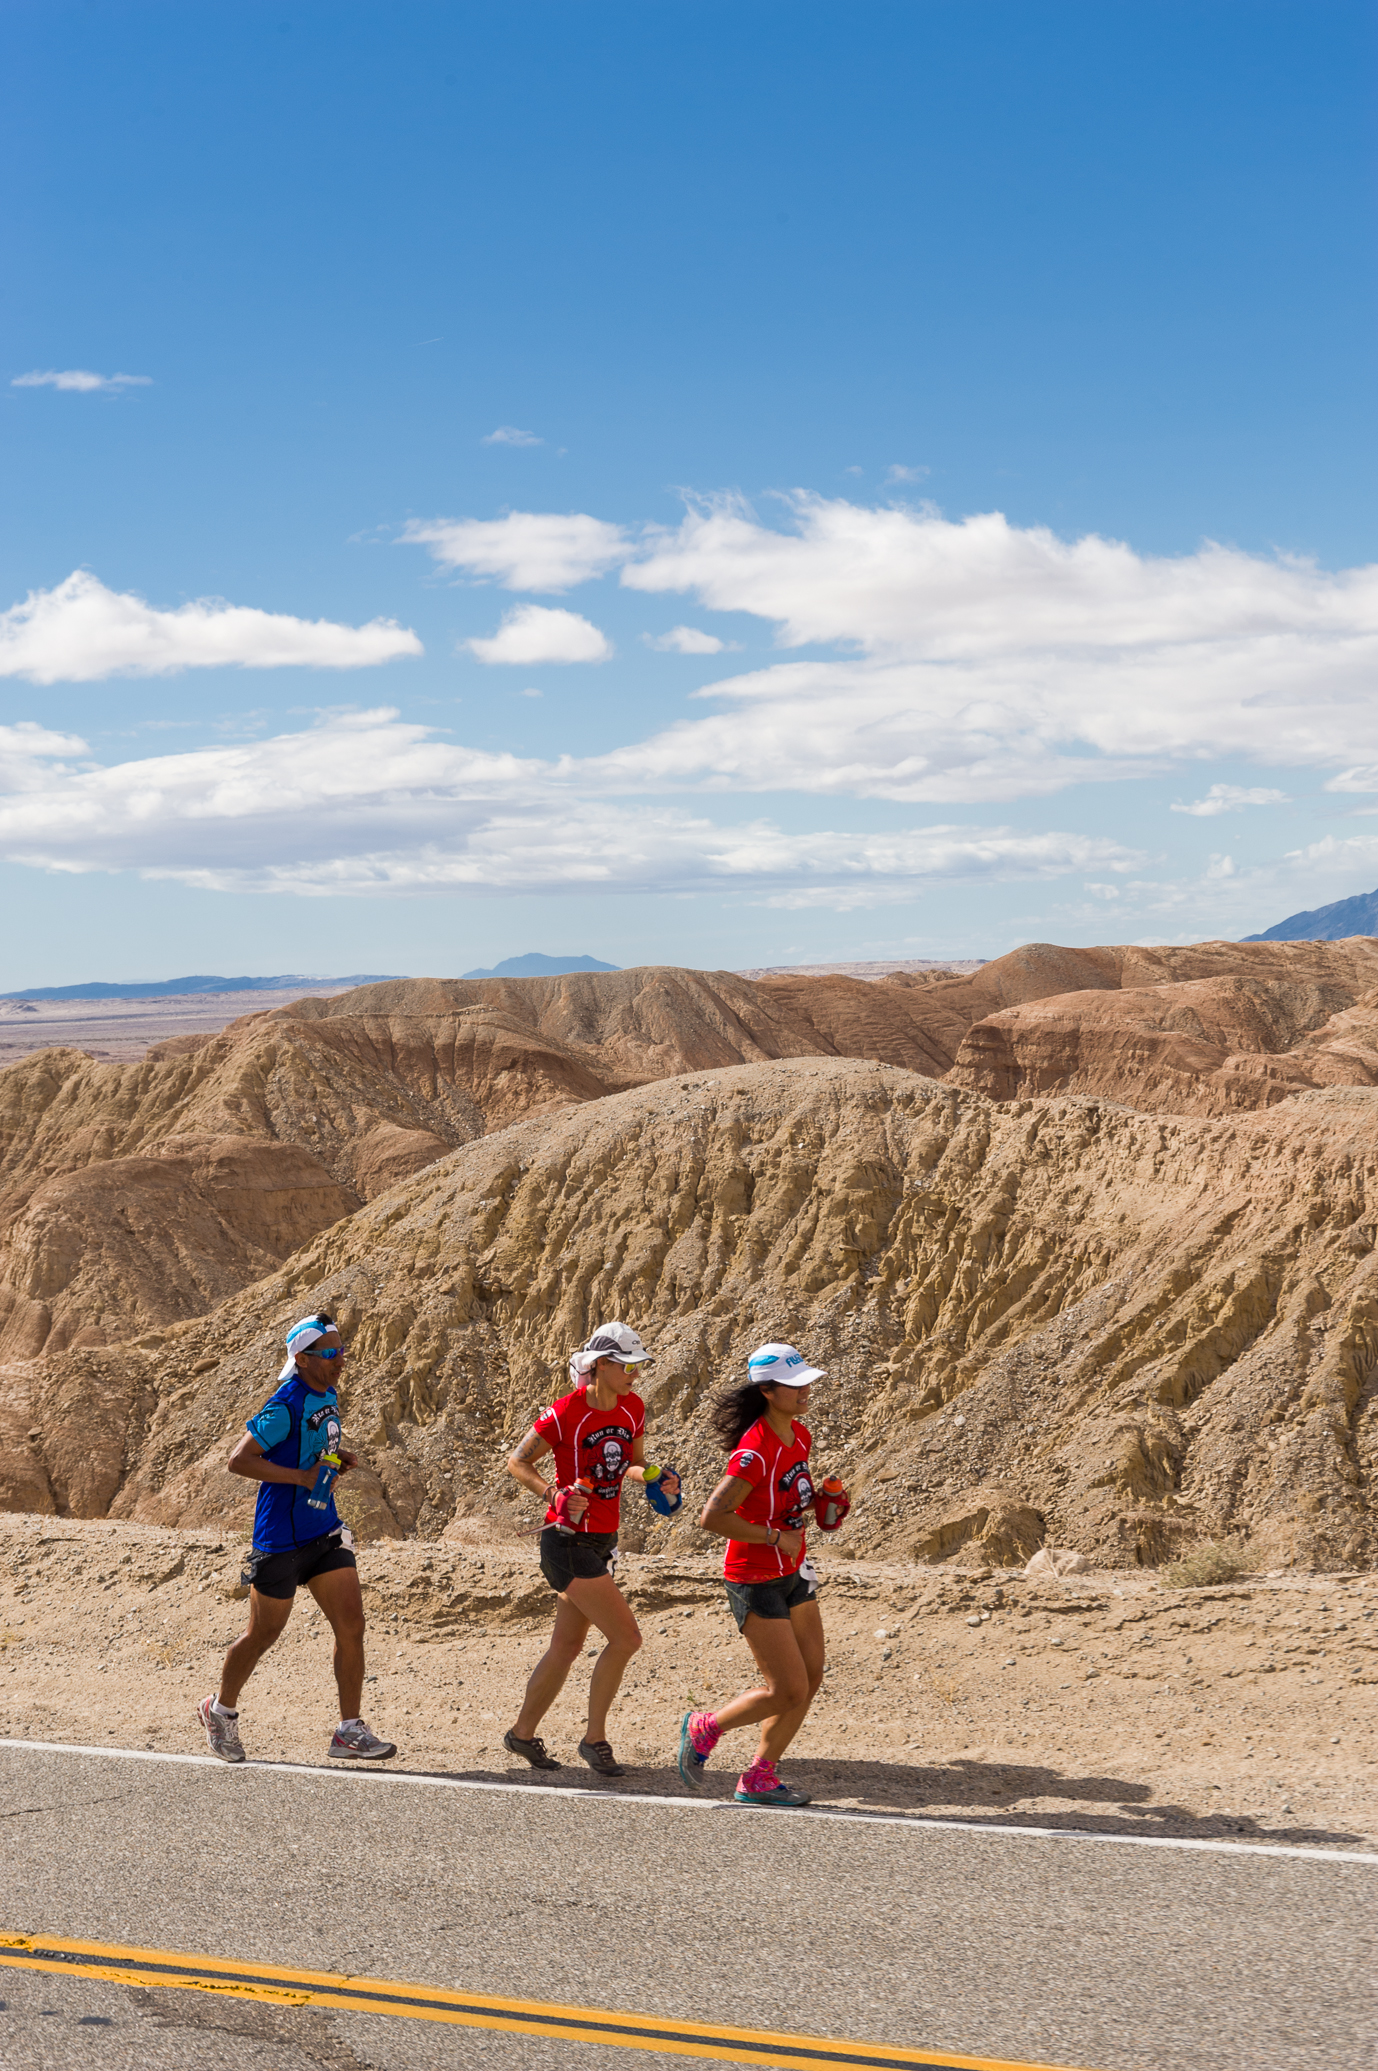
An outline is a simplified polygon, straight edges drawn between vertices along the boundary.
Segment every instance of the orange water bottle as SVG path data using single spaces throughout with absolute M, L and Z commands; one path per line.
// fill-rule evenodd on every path
M 839 1477 L 830 1476 L 824 1480 L 816 1494 L 814 1507 L 816 1527 L 821 1531 L 832 1532 L 839 1528 L 850 1508 L 850 1500 Z

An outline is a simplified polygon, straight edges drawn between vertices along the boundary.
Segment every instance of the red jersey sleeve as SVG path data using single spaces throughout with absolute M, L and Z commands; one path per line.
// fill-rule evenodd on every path
M 541 1412 L 533 1422 L 532 1430 L 549 1445 L 553 1447 L 560 1435 L 558 1406 L 551 1406 Z
M 738 1447 L 731 1456 L 727 1464 L 726 1474 L 745 1480 L 754 1489 L 759 1485 L 766 1472 L 764 1456 L 758 1451 L 748 1447 Z

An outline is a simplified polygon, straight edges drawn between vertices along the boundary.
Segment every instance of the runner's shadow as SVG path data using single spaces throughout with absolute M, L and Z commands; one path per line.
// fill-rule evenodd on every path
M 1124 1835 L 1233 1839 L 1335 1846 L 1364 1844 L 1370 1837 L 1357 1832 L 1261 1820 L 1256 1814 L 1231 1810 L 1226 1792 L 1220 1809 L 1201 1810 L 1155 1796 L 1150 1785 L 1130 1778 L 1062 1772 L 1044 1765 L 956 1760 L 943 1766 L 790 1759 L 790 1780 L 809 1790 L 820 1807 L 845 1802 L 849 1810 L 960 1818 L 988 1824 L 998 1815 L 999 1824 Z M 1065 1812 L 1047 1806 L 1049 1799 L 1069 1801 Z
M 1297 1824 L 1268 1823 L 1224 1805 L 1219 1811 L 1199 1812 L 1175 1802 L 1156 1800 L 1149 1785 L 1123 1778 L 1066 1774 L 1041 1765 L 995 1764 L 963 1759 L 941 1766 L 789 1757 L 789 1780 L 809 1791 L 818 1811 L 837 1810 L 859 1817 L 959 1820 L 977 1825 L 1184 1839 L 1252 1840 L 1260 1843 L 1352 1847 L 1370 1843 L 1365 1833 Z M 401 1776 L 473 1787 L 558 1789 L 611 1796 L 685 1798 L 685 1788 L 673 1765 L 639 1766 L 629 1757 L 623 1779 L 603 1778 L 579 1764 L 550 1772 L 507 1768 L 423 1769 L 387 1764 L 353 1769 L 347 1773 L 383 1780 Z M 731 1764 L 706 1775 L 700 1802 L 731 1804 L 736 1772 Z M 1029 1799 L 1068 1801 L 1068 1811 L 1026 1805 Z M 271 1766 L 322 1773 L 320 1764 L 277 1762 Z

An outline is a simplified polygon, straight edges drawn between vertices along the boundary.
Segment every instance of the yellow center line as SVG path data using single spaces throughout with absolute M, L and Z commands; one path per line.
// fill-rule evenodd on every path
M 0 1966 L 95 1978 L 120 1984 L 191 1989 L 300 2007 L 314 2006 L 377 2012 L 466 2026 L 775 2067 L 873 2067 L 873 2071 L 923 2066 L 932 2071 L 1058 2071 L 1058 2067 L 828 2038 L 782 2034 L 631 2013 L 490 1996 L 418 1984 L 291 1969 L 193 1954 L 45 1936 L 0 1933 Z

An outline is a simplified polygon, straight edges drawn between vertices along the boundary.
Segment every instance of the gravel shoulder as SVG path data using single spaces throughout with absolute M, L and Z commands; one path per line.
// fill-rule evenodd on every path
M 824 1804 L 1114 1832 L 1351 1847 L 1378 1845 L 1378 1747 L 1371 1690 L 1378 1675 L 1378 1577 L 1288 1575 L 1190 1591 L 1165 1591 L 1141 1570 L 1029 1583 L 1010 1573 L 852 1561 L 831 1550 L 819 1559 L 830 1660 L 825 1686 L 786 1766 Z M 0 1732 L 9 1737 L 180 1751 L 204 1749 L 194 1705 L 215 1685 L 221 1653 L 242 1626 L 240 1540 L 211 1532 L 12 1515 L 0 1517 Z M 534 1541 L 472 1538 L 365 1546 L 359 1556 L 370 1625 L 366 1718 L 401 1745 L 401 1766 L 489 1778 L 521 1771 L 500 1745 L 549 1624 L 552 1599 L 537 1569 Z M 646 1636 L 614 1715 L 612 1737 L 632 1791 L 681 1792 L 672 1754 L 683 1709 L 725 1698 L 747 1682 L 748 1657 L 727 1610 L 714 1559 L 626 1555 L 619 1572 Z M 328 1627 L 302 1591 L 284 1638 L 260 1667 L 242 1699 L 242 1734 L 251 1758 L 313 1763 L 323 1758 L 335 1716 Z M 586 1664 L 580 1664 L 543 1730 L 575 1783 L 592 1781 L 576 1757 Z M 727 1796 L 748 1753 L 744 1737 L 709 1769 L 709 1789 Z

